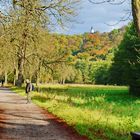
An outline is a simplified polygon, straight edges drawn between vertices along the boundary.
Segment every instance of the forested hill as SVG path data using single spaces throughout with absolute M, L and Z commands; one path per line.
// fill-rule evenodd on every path
M 110 32 L 103 32 L 105 33 L 96 32 L 92 34 L 93 33 L 87 33 L 80 35 L 60 35 L 56 34 L 52 36 L 54 36 L 59 40 L 61 41 L 59 42 L 61 45 L 68 46 L 71 53 L 75 58 L 76 59 L 87 59 L 91 61 L 104 60 L 111 59 L 113 56 L 114 51 L 115 51 L 123 38 L 125 31 L 125 27 L 123 27 L 119 29 L 115 29 Z
M 102 33 L 98 32 L 93 33 L 86 33 L 82 35 L 66 35 L 52 34 L 51 33 L 50 38 L 54 38 L 50 41 L 58 45 L 61 49 L 64 54 L 66 54 L 63 60 L 65 61 L 66 59 L 66 63 L 62 63 L 58 65 L 53 66 L 53 74 L 49 75 L 49 79 L 48 82 L 52 80 L 56 82 L 65 83 L 65 82 L 76 83 L 86 83 L 103 84 L 107 84 L 110 82 L 109 73 L 110 66 L 112 65 L 112 61 L 114 57 L 114 53 L 118 50 L 119 45 L 123 39 L 126 27 L 121 27 L 123 28 L 112 30 L 114 31 Z

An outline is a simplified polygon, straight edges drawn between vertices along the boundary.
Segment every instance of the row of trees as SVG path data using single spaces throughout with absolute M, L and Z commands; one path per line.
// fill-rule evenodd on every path
M 53 53 L 51 57 L 51 61 L 49 58 L 48 51 L 46 46 L 45 45 L 41 53 L 41 49 L 38 46 L 42 39 L 44 33 L 43 32 L 44 28 L 46 30 L 45 33 L 46 35 L 46 31 L 51 28 L 49 27 L 55 25 L 56 23 L 62 26 L 63 26 L 64 22 L 70 20 L 72 15 L 73 17 L 75 13 L 75 8 L 77 4 L 80 1 L 76 0 L 71 1 L 67 0 L 56 0 L 52 1 L 48 0 L 47 1 L 39 0 L 15 0 L 9 1 L 11 0 L 3 1 L 1 0 L 0 2 L 3 3 L 4 7 L 1 12 L 1 14 L 0 19 L 3 26 L 4 24 L 4 30 L 1 37 L 3 43 L 2 44 L 3 48 L 1 48 L 2 52 L 5 45 L 5 49 L 7 53 L 6 52 L 6 56 L 9 51 L 10 58 L 13 58 L 11 63 L 13 63 L 14 71 L 18 87 L 19 85 L 20 87 L 22 83 L 24 78 L 23 73 L 25 69 L 25 64 L 27 63 L 31 63 L 30 60 L 34 60 L 34 63 L 38 63 L 37 78 L 38 76 L 39 70 L 41 65 L 43 65 L 48 68 L 50 63 L 60 62 L 60 58 L 64 57 L 65 52 L 57 51 L 58 49 L 57 47 L 55 51 L 59 53 Z M 4 62 L 8 60 L 8 56 L 3 62 L 2 64 L 4 65 L 8 63 Z M 57 46 L 52 46 L 51 51 L 55 48 Z M 7 8 L 9 9 L 5 12 L 4 10 Z M 8 7 L 5 6 L 8 2 Z M 3 51 L 2 55 L 5 55 Z M 6 13 L 7 11 L 8 15 Z
M 139 69 L 139 45 L 140 23 L 140 7 L 139 0 L 131 0 L 132 8 L 132 13 L 134 21 L 134 25 L 129 28 L 126 33 L 122 42 L 117 52 L 116 51 L 122 36 L 119 36 L 118 30 L 115 30 L 111 33 L 109 35 L 105 33 L 101 35 L 98 32 L 94 34 L 86 34 L 73 37 L 61 35 L 49 34 L 49 29 L 53 26 L 57 24 L 63 26 L 66 21 L 71 21 L 71 17 L 75 15 L 75 7 L 77 6 L 78 0 L 53 0 L 55 1 L 49 0 L 5 0 L 7 1 L 0 0 L 1 4 L 3 3 L 4 7 L 1 8 L 0 17 L 1 28 L 0 37 L 0 47 L 1 51 L 0 54 L 1 58 L 0 63 L 1 71 L 2 75 L 5 75 L 5 81 L 7 81 L 7 77 L 11 76 L 15 84 L 21 86 L 25 78 L 35 79 L 36 83 L 43 80 L 41 78 L 47 77 L 50 79 L 56 79 L 64 83 L 66 80 L 76 82 L 78 78 L 76 76 L 78 75 L 81 82 L 86 83 L 102 83 L 107 84 L 109 83 L 126 84 L 130 85 L 130 90 L 133 92 L 140 91 L 139 80 L 137 72 Z M 117 2 L 110 0 L 97 2 L 94 0 L 90 0 L 91 3 L 98 4 L 108 2 L 112 4 L 121 4 L 126 0 Z M 112 79 L 108 78 L 112 73 L 112 76 L 117 76 L 118 82 Z M 115 57 L 112 63 L 112 58 L 116 50 Z M 124 68 L 119 68 L 121 63 Z M 119 75 L 117 71 L 120 71 L 121 75 Z M 75 79 L 71 79 L 72 74 Z M 97 63 L 101 61 L 101 65 Z M 46 72 L 51 73 L 46 75 Z M 102 63 L 104 61 L 109 63 Z M 127 67 L 129 70 L 124 69 Z M 96 62 L 98 66 L 94 64 Z M 113 63 L 110 69 L 109 67 Z M 122 79 L 118 79 L 119 76 Z M 135 72 L 133 75 L 133 70 Z M 73 73 L 75 73 L 75 77 Z
M 29 78 L 37 83 L 42 82 L 56 82 L 63 83 L 67 82 L 74 83 L 87 83 L 106 84 L 108 83 L 107 76 L 107 71 L 111 63 L 112 59 L 114 55 L 114 51 L 116 50 L 119 43 L 122 39 L 125 31 L 125 27 L 118 30 L 114 30 L 109 33 L 101 33 L 97 32 L 93 34 L 89 33 L 85 33 L 84 35 L 72 35 L 74 36 L 67 35 L 51 34 L 47 32 L 49 31 L 43 30 L 39 30 L 38 34 L 41 34 L 35 47 L 34 42 L 29 46 L 31 47 L 27 49 L 23 71 L 23 79 Z M 1 37 L 1 55 L 6 58 L 0 59 L 4 61 L 0 63 L 4 65 L 2 66 L 3 74 L 6 78 L 5 77 L 6 82 L 7 76 L 9 81 L 15 84 L 18 77 L 18 61 L 17 56 L 16 47 L 11 47 L 11 44 L 15 45 L 16 40 L 11 39 L 9 34 L 9 41 L 8 41 Z M 9 53 L 9 60 L 8 55 L 4 55 Z M 4 48 L 6 49 L 4 53 Z M 7 41 L 9 44 L 8 46 Z

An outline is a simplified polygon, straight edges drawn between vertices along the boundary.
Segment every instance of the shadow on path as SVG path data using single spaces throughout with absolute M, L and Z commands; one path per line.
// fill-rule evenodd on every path
M 0 136 L 0 140 L 87 140 L 87 138 L 78 135 L 73 128 L 69 127 L 67 124 L 60 120 L 56 117 L 52 115 L 33 104 L 26 104 L 26 100 L 18 95 L 5 88 L 0 88 Z

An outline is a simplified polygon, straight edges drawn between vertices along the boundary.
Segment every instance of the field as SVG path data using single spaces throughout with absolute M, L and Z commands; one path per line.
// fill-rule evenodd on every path
M 140 98 L 134 97 L 128 94 L 128 87 L 118 86 L 103 86 L 81 85 L 42 85 L 40 88 L 40 92 L 32 92 L 32 98 L 33 102 L 44 108 L 66 121 L 69 125 L 74 127 L 81 135 L 85 135 L 89 137 L 89 139 L 96 140 L 127 140 L 131 139 L 130 132 L 133 131 L 140 131 Z M 24 89 L 12 88 L 16 92 L 24 95 Z

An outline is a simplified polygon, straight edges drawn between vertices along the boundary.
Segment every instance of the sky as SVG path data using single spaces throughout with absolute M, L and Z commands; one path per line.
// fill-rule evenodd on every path
M 91 27 L 93 27 L 94 31 L 104 32 L 108 32 L 114 29 L 119 28 L 123 26 L 128 24 L 131 20 L 123 21 L 118 24 L 115 23 L 117 23 L 119 22 L 122 17 L 127 17 L 128 14 L 125 14 L 129 11 L 127 10 L 131 10 L 131 5 L 129 0 L 125 0 L 127 1 L 123 4 L 121 5 L 112 5 L 105 3 L 107 4 L 95 4 L 97 5 L 92 4 L 87 0 L 81 0 L 81 2 L 78 8 L 78 12 L 77 10 L 78 15 L 74 18 L 76 22 L 69 23 L 65 29 L 57 29 L 58 34 L 59 33 L 68 34 L 74 35 L 72 34 L 82 34 L 86 32 L 90 32 Z M 99 0 L 95 0 L 97 1 Z M 120 0 L 116 0 L 118 1 Z M 113 24 L 117 24 L 115 25 Z M 132 17 L 131 18 L 132 20 Z M 111 25 L 113 26 L 110 26 Z

